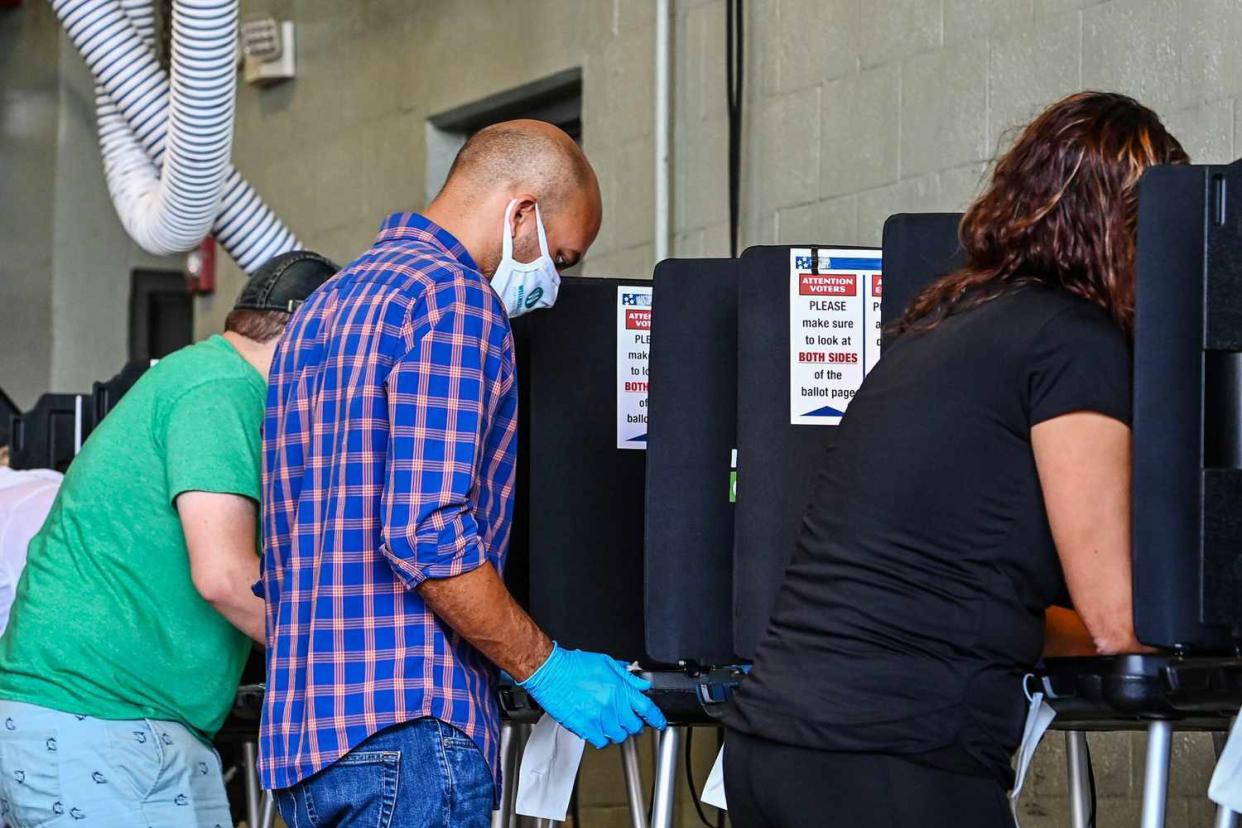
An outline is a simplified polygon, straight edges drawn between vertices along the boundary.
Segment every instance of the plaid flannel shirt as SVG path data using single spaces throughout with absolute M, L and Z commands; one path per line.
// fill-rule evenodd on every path
M 489 562 L 502 572 L 511 524 L 516 445 L 517 393 L 511 330 L 503 306 L 462 245 L 446 231 L 416 213 L 388 217 L 373 247 L 312 295 L 294 314 L 273 359 L 264 432 L 262 591 L 267 602 L 267 683 L 261 732 L 260 766 L 264 788 L 288 788 L 330 764 L 371 735 L 388 726 L 429 715 L 439 718 L 474 738 L 497 778 L 498 714 L 492 665 L 426 607 L 415 588 L 426 579 L 454 576 Z

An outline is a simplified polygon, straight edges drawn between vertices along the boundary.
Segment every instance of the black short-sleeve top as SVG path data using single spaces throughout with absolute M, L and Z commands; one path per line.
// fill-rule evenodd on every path
M 1023 676 L 1038 662 L 1043 642 L 1043 610 L 1064 593 L 1064 583 L 1046 514 L 1029 437 L 1034 424 L 1072 412 L 1093 411 L 1130 424 L 1131 360 L 1127 338 L 1100 307 L 1057 288 L 1029 284 L 1015 287 L 926 331 L 904 334 L 893 343 L 862 385 L 822 460 L 792 560 L 752 670 L 727 717 L 728 726 L 775 741 L 819 749 L 897 754 L 956 770 L 1009 777 L 1009 760 L 1021 737 L 1024 714 Z

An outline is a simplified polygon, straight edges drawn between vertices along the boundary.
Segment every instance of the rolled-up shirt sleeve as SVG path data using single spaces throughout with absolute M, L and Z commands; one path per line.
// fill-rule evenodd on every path
M 472 508 L 486 426 L 487 348 L 476 313 L 471 313 L 471 293 L 448 286 L 438 292 L 412 348 L 392 365 L 386 384 L 390 428 L 383 505 L 383 555 L 408 588 L 415 588 L 425 580 L 451 577 L 471 571 L 488 560 Z

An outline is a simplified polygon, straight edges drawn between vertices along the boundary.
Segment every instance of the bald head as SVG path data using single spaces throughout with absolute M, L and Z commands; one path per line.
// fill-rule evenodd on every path
M 472 136 L 460 150 L 449 172 L 444 190 L 459 187 L 468 192 L 484 193 L 501 183 L 528 190 L 539 199 L 545 212 L 553 212 L 575 193 L 598 188 L 594 172 L 581 149 L 563 130 L 543 121 L 524 119 L 505 122 L 486 127 Z
M 499 263 L 502 225 L 513 236 L 515 257 L 524 262 L 539 255 L 533 210 L 537 204 L 547 233 L 550 254 L 559 268 L 571 267 L 582 257 L 598 233 L 603 214 L 597 177 L 581 148 L 563 130 L 543 121 L 524 119 L 499 123 L 480 130 L 465 143 L 456 157 L 443 188 L 425 212 L 427 216 L 456 235 L 489 278 Z M 505 226 L 505 211 L 516 201 L 511 223 Z

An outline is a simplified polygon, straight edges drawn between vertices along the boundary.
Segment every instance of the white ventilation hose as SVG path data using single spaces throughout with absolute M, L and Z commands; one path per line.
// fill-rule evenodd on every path
M 179 0 L 173 8 L 173 28 L 181 48 L 174 49 L 171 58 L 172 94 L 167 95 L 167 108 L 148 110 L 147 118 L 157 119 L 165 129 L 165 142 L 150 160 L 124 125 L 124 121 L 111 98 L 100 99 L 102 120 L 100 139 L 109 189 L 122 222 L 128 232 L 145 250 L 161 256 L 193 249 L 209 233 L 220 207 L 231 147 L 235 91 L 237 0 Z M 98 11 L 109 11 L 121 40 L 101 54 L 104 71 L 120 74 L 133 67 L 141 78 L 143 67 L 133 64 L 120 43 L 151 53 L 153 13 L 150 3 L 114 0 L 99 4 Z M 97 18 L 102 25 L 108 17 Z
M 237 0 L 178 0 L 174 3 L 171 94 L 168 78 L 156 62 L 152 45 L 153 13 L 147 0 L 51 0 L 52 6 L 98 82 L 100 136 L 111 193 L 126 228 L 145 249 L 158 254 L 192 250 L 210 230 L 243 270 L 252 272 L 274 255 L 301 247 L 296 239 L 227 161 L 233 118 Z

